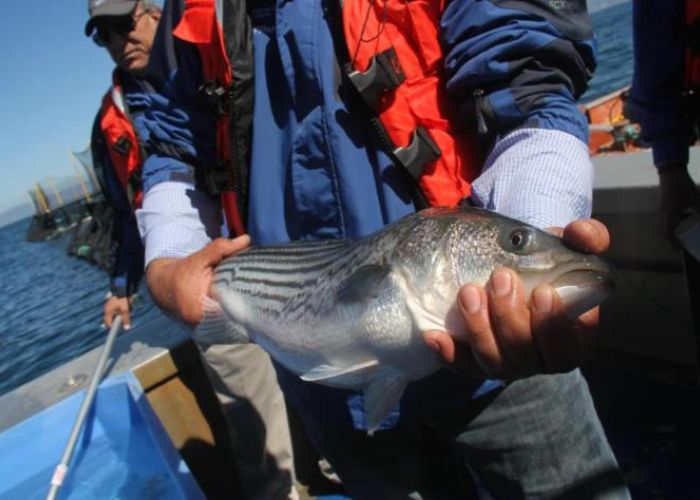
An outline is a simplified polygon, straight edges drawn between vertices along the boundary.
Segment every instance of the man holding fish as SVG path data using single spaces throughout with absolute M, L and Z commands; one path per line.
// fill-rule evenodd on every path
M 425 434 L 445 442 L 463 464 L 462 475 L 473 473 L 495 498 L 625 498 L 629 497 L 578 367 L 594 340 L 598 317 L 596 305 L 609 290 L 606 267 L 534 228 L 549 228 L 579 252 L 598 254 L 609 246 L 607 229 L 590 217 L 593 173 L 586 145 L 588 126 L 575 106 L 596 63 L 585 1 L 333 1 L 226 1 L 222 4 L 175 0 L 164 5 L 168 26 L 160 30 L 156 46 L 176 48 L 167 60 L 166 81 L 156 81 L 146 121 L 151 153 L 144 166 L 144 204 L 137 216 L 146 247 L 147 279 L 154 298 L 166 310 L 199 327 L 193 336 L 202 348 L 253 339 L 273 356 L 285 396 L 296 408 L 316 448 L 330 461 L 352 498 L 440 497 L 445 492 L 415 448 Z M 524 222 L 473 209 L 434 209 L 411 215 L 424 206 L 472 204 Z M 222 208 L 232 239 L 221 239 Z M 178 133 L 160 134 L 165 119 Z

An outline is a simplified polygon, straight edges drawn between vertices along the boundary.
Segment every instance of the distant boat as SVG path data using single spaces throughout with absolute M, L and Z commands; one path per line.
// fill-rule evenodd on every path
M 630 86 L 625 86 L 604 96 L 583 104 L 578 107 L 585 115 L 589 124 L 589 151 L 592 156 L 613 153 L 628 153 L 648 148 L 641 138 L 641 127 L 635 120 L 631 109 L 627 104 L 629 97 Z

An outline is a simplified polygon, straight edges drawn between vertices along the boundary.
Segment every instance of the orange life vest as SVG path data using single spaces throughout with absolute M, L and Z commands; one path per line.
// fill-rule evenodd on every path
M 217 19 L 214 0 L 185 0 L 185 7 L 181 20 L 173 32 L 174 36 L 195 45 L 198 49 L 201 58 L 203 78 L 207 82 L 211 82 L 226 91 L 230 88 L 232 81 L 231 69 L 225 48 L 222 28 Z M 237 188 L 242 179 L 231 178 L 223 182 L 223 187 L 220 191 L 221 202 L 230 233 L 239 235 L 245 233 L 243 202 Z M 223 112 L 217 116 L 216 140 L 218 161 L 221 169 L 209 169 L 208 175 L 231 176 L 237 166 L 231 166 L 232 154 L 229 131 L 230 120 L 227 113 Z
M 363 97 L 376 112 L 394 147 L 395 159 L 406 166 L 417 179 L 424 195 L 430 205 L 453 206 L 471 193 L 470 183 L 479 173 L 476 150 L 462 131 L 457 131 L 447 113 L 451 106 L 444 86 L 443 55 L 438 37 L 439 21 L 446 0 L 345 0 L 342 11 L 344 35 L 350 61 L 354 71 L 350 76 Z M 372 81 L 385 82 L 372 90 Z
M 124 188 L 130 203 L 134 209 L 141 206 L 143 196 L 140 179 L 140 172 L 143 161 L 137 137 L 127 113 L 123 99 L 123 94 L 117 71 L 113 72 L 113 86 L 103 97 L 100 118 L 100 127 L 105 138 L 108 152 L 116 175 L 120 183 Z

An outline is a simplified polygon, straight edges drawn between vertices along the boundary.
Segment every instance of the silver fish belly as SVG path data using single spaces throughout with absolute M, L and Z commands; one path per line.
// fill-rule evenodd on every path
M 540 282 L 552 282 L 572 271 L 596 274 L 591 282 L 605 290 L 605 266 L 598 258 L 575 253 L 563 246 L 559 239 L 518 222 L 483 210 L 462 208 L 457 209 L 430 209 L 404 218 L 374 234 L 358 240 L 335 240 L 253 248 L 227 259 L 217 267 L 212 286 L 212 293 L 220 310 L 207 316 L 195 334 L 200 342 L 256 342 L 280 363 L 303 379 L 337 387 L 363 389 L 365 398 L 365 411 L 370 432 L 377 428 L 383 419 L 398 403 L 407 384 L 440 369 L 439 357 L 425 345 L 422 334 L 430 328 L 457 332 L 464 327 L 455 302 L 459 286 L 467 282 L 484 283 L 497 265 L 510 267 L 520 274 L 529 290 Z M 570 288 L 578 280 L 564 280 Z M 589 304 L 591 293 L 582 293 Z

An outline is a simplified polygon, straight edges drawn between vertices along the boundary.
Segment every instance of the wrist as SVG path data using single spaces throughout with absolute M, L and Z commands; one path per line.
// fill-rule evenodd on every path
M 112 296 L 120 297 L 125 297 L 128 295 L 127 286 L 127 281 L 126 277 L 122 276 L 115 276 L 111 279 L 109 292 L 110 292 Z
M 146 282 L 152 297 L 157 304 L 162 308 L 173 311 L 174 307 L 174 300 L 171 292 L 172 266 L 177 260 L 172 258 L 162 258 L 154 261 L 149 264 L 146 271 Z

